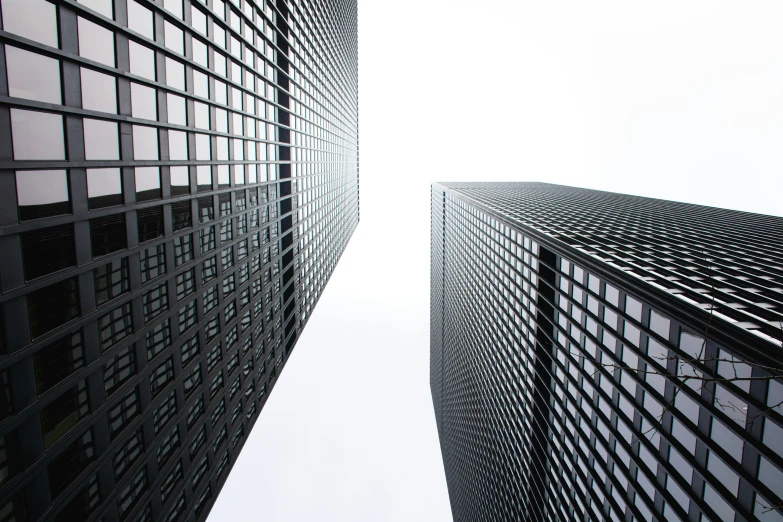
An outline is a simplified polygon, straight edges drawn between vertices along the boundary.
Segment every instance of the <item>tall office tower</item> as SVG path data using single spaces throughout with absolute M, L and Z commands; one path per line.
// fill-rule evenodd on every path
M 779 522 L 783 520 L 783 300 L 783 218 L 539 183 L 445 183 L 432 186 L 431 387 L 452 509 L 455 521 L 644 521 Z
M 0 427 L 0 521 L 204 521 L 359 219 L 357 37 L 356 0 L 0 0 Z

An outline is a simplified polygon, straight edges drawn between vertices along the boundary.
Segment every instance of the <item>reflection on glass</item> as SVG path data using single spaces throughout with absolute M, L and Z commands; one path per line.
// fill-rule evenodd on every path
M 87 169 L 87 180 L 88 204 L 90 210 L 122 204 L 122 192 L 121 173 L 119 168 L 109 168 L 107 169 Z
M 81 68 L 81 79 L 82 107 L 87 110 L 92 110 L 117 114 L 117 107 L 116 80 L 113 76 L 100 73 L 91 69 Z
M 245 174 L 244 165 L 234 165 L 235 171 L 235 185 L 245 185 Z
M 195 123 L 195 127 L 202 129 L 209 130 L 210 126 L 210 115 L 209 106 L 205 104 L 198 102 L 194 102 Z
M 131 83 L 131 108 L 133 117 L 138 118 L 152 120 L 157 120 L 157 110 L 156 89 L 135 83 Z
M 197 167 L 197 185 L 199 191 L 211 190 L 213 182 L 212 179 L 212 173 L 211 166 L 207 165 L 202 165 Z
M 161 198 L 161 193 L 160 172 L 158 167 L 135 167 L 135 177 L 136 197 L 137 201 L 143 201 Z
M 19 160 L 65 160 L 65 152 L 62 116 L 55 114 L 30 111 L 12 108 L 11 113 L 12 132 L 14 159 Z
M 147 47 L 132 41 L 129 44 L 130 73 L 154 81 L 156 80 L 155 67 L 155 54 L 153 50 Z
M 136 125 L 133 125 L 133 132 L 134 160 L 158 160 L 158 133 L 156 128 Z
M 186 126 L 186 103 L 184 98 L 173 94 L 167 94 L 168 123 Z
M 185 72 L 184 64 L 170 58 L 166 58 L 166 84 L 176 89 L 185 90 L 185 82 L 184 78 Z
M 220 188 L 227 187 L 230 185 L 230 180 L 229 165 L 218 165 L 218 184 Z
M 19 207 L 20 221 L 71 213 L 69 196 L 67 174 L 65 170 L 54 170 L 38 171 L 16 171 L 16 180 L 17 199 Z
M 173 196 L 175 196 L 189 193 L 189 172 L 187 166 L 175 166 L 170 168 L 171 191 Z
M 51 47 L 58 47 L 58 29 L 55 5 L 45 0 L 3 0 L 1 4 L 4 30 Z
M 247 166 L 248 174 L 248 183 L 250 184 L 254 184 L 258 182 L 257 177 L 257 167 L 255 164 L 251 164 Z
M 116 122 L 112 122 L 100 120 L 83 119 L 84 133 L 85 160 L 119 160 L 119 147 L 118 126 Z
M 229 160 L 229 147 L 228 138 L 218 136 L 216 139 L 217 149 L 217 159 L 221 161 L 225 161 Z
M 183 131 L 168 130 L 169 140 L 169 155 L 171 160 L 188 160 L 187 133 Z
M 207 35 L 207 19 L 205 14 L 199 9 L 192 5 L 191 8 L 191 24 L 193 28 L 200 33 L 205 36 Z
M 78 17 L 78 29 L 79 51 L 80 56 L 103 64 L 111 67 L 115 66 L 114 36 L 113 32 L 83 18 Z
M 99 13 L 108 18 L 113 18 L 112 0 L 78 0 L 79 3 Z
M 152 12 L 148 9 L 142 6 L 135 0 L 128 0 L 127 8 L 128 12 L 128 27 L 132 30 L 150 39 L 154 39 L 154 25 Z
M 196 159 L 199 160 L 207 160 L 207 161 L 211 159 L 211 143 L 210 136 L 205 134 L 196 134 Z
M 61 104 L 60 79 L 60 61 L 7 45 L 5 45 L 9 96 L 56 104 Z

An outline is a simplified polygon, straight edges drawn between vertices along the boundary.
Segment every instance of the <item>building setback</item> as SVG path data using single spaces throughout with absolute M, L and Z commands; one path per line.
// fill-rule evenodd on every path
M 783 218 L 540 183 L 445 183 L 432 185 L 431 304 L 431 388 L 454 521 L 557 520 L 783 522 L 783 264 Z
M 357 37 L 356 0 L 0 0 L 0 367 L 0 519 L 4 521 L 204 521 L 359 220 Z

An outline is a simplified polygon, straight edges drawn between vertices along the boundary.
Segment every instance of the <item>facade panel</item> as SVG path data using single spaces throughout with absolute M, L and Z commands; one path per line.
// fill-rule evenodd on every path
M 445 183 L 432 186 L 431 386 L 454 520 L 781 521 L 783 517 L 783 446 L 776 442 L 783 432 L 783 371 L 780 362 L 783 332 L 783 218 L 537 183 Z
M 359 220 L 357 19 L 355 1 L 259 0 L 0 0 L 0 345 L 0 520 L 29 520 L 205 520 L 210 509 Z

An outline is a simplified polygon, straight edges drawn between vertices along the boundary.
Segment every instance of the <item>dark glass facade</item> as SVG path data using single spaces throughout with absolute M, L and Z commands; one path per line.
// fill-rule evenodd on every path
M 196 521 L 205 519 L 359 219 L 357 18 L 355 1 L 263 0 L 0 0 L 0 349 L 0 521 Z
M 445 183 L 432 185 L 431 302 L 431 389 L 454 519 L 458 521 L 491 520 L 561 520 L 763 522 L 783 522 L 783 347 L 783 228 L 782 218 L 540 183 Z

